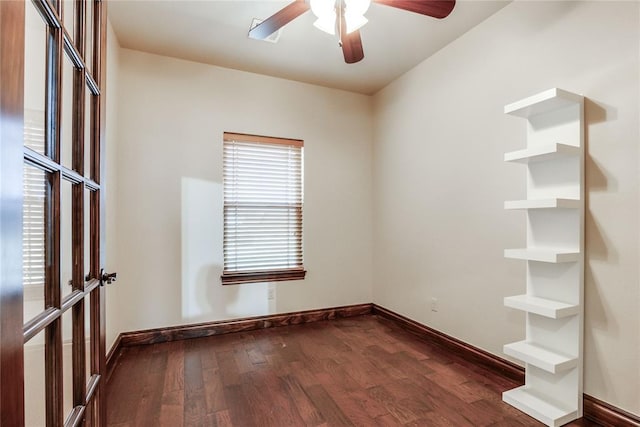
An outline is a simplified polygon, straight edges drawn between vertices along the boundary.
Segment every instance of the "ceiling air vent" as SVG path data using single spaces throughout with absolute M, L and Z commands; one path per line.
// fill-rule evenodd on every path
M 280 29 L 273 33 L 263 40 L 264 41 L 272 43 L 277 43 L 280 37 L 282 31 L 282 27 Z M 254 18 L 251 24 L 249 31 L 250 31 L 263 21 L 263 20 L 255 18 Z

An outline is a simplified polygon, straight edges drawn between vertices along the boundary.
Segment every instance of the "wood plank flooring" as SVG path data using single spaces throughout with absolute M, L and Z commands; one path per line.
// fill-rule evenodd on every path
M 115 427 L 151 426 L 234 426 L 238 427 L 265 426 L 457 426 L 541 426 L 538 422 L 501 401 L 501 392 L 517 386 L 514 382 L 470 363 L 401 329 L 394 323 L 376 316 L 364 316 L 143 346 L 125 348 L 107 385 L 108 425 Z M 580 419 L 571 426 L 596 426 Z

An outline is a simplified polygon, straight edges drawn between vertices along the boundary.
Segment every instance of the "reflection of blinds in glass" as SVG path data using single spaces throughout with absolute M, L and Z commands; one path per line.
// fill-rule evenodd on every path
M 45 155 L 44 128 L 44 112 L 36 110 L 25 109 L 24 114 L 24 145 L 41 154 Z
M 35 167 L 25 164 L 24 168 L 23 185 L 23 285 L 44 285 L 45 276 L 45 201 L 46 191 L 45 172 Z M 44 115 L 42 111 L 25 110 L 24 117 L 24 145 L 40 153 L 44 153 L 45 144 L 44 137 Z

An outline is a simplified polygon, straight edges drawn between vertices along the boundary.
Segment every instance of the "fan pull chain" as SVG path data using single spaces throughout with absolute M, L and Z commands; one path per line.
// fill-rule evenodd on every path
M 338 39 L 339 37 L 338 44 L 341 49 L 343 45 L 342 35 L 343 35 L 342 27 L 343 25 L 344 1 L 344 0 L 336 0 L 336 7 L 338 14 L 337 18 L 338 24 Z

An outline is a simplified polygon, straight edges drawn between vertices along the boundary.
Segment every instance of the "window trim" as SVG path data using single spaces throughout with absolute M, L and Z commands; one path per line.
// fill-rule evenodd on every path
M 254 135 L 239 133 L 224 132 L 224 142 L 243 142 L 254 143 L 277 144 L 298 147 L 296 148 L 301 148 L 305 145 L 303 140 L 286 138 L 264 136 L 258 135 Z
M 298 269 L 289 269 L 265 271 L 237 272 L 226 272 L 221 275 L 222 285 L 230 285 L 248 283 L 268 282 L 279 281 L 302 280 L 306 277 L 306 271 L 303 267 Z
M 306 272 L 303 261 L 300 267 L 272 270 L 236 271 L 225 271 L 223 266 L 223 272 L 221 276 L 221 285 L 234 285 L 238 284 L 283 281 L 302 280 L 306 278 Z M 272 144 L 278 144 L 300 148 L 304 147 L 304 140 L 277 137 L 273 137 L 240 133 L 224 132 L 223 137 L 223 142 L 238 142 Z M 302 207 L 305 201 L 302 201 L 300 214 L 302 215 Z M 304 223 L 301 218 L 300 224 L 302 228 Z M 302 240 L 302 251 L 304 251 L 304 245 Z M 304 169 L 301 164 L 301 175 Z M 304 231 L 301 238 L 304 239 Z M 223 212 L 223 223 L 225 214 Z M 225 206 L 223 201 L 223 211 Z M 305 161 L 301 158 L 301 162 Z

